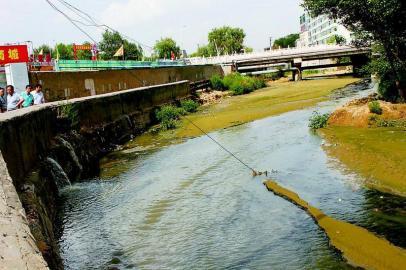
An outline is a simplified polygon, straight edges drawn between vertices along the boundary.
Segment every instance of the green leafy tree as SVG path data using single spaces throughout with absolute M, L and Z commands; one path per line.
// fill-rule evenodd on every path
M 110 60 L 114 58 L 113 56 L 122 45 L 124 45 L 124 58 L 128 60 L 141 60 L 143 55 L 142 49 L 139 45 L 130 42 L 122 37 L 118 32 L 114 32 L 107 30 L 102 34 L 102 40 L 99 44 L 99 49 L 102 53 L 101 55 L 102 59 L 106 60 Z
M 55 57 L 59 56 L 59 59 L 64 60 L 72 60 L 74 56 L 73 55 L 73 47 L 71 44 L 67 44 L 59 43 L 55 46 Z
M 335 19 L 339 19 L 346 27 L 354 31 L 358 39 L 355 45 L 361 45 L 380 44 L 382 49 L 382 54 L 377 62 L 378 66 L 372 67 L 372 71 L 377 72 L 381 79 L 381 84 L 385 84 L 386 91 L 393 91 L 393 87 L 397 90 L 398 96 L 406 98 L 406 2 L 402 0 L 304 0 L 303 6 L 314 15 L 326 14 Z M 386 69 L 381 66 L 385 66 L 384 62 L 387 62 Z
M 253 48 L 246 46 L 247 47 L 243 47 L 245 48 L 243 49 L 245 53 L 249 53 L 253 52 Z
M 179 57 L 181 52 L 180 48 L 175 41 L 171 38 L 162 38 L 158 41 L 157 41 L 154 47 L 154 51 L 157 56 L 162 59 L 163 58 L 170 59 L 171 57 L 172 51 L 175 55 L 175 57 Z
M 92 52 L 88 50 L 80 50 L 82 51 L 77 51 L 77 56 L 78 60 L 88 60 L 92 59 Z M 81 44 L 83 45 L 93 45 L 90 42 L 86 41 Z
M 52 54 L 50 55 L 54 56 L 54 52 L 52 48 L 49 46 L 45 44 L 42 45 L 34 49 L 34 54 L 37 55 L 42 51 L 44 55 L 48 54 Z
M 341 45 L 346 44 L 346 40 L 343 36 L 339 35 L 334 35 L 327 39 L 327 44 L 336 44 Z
M 274 49 L 278 48 L 282 48 L 295 47 L 296 45 L 296 41 L 299 39 L 300 35 L 296 33 L 294 34 L 290 34 L 286 36 L 275 40 L 273 46 Z
M 243 51 L 244 45 L 244 40 L 246 35 L 243 30 L 244 29 L 238 28 L 234 28 L 227 26 L 223 26 L 225 27 L 216 28 L 211 31 L 208 36 L 209 46 L 210 48 L 214 48 L 216 54 L 222 55 L 226 54 L 239 53 Z
M 216 49 L 212 48 L 208 45 L 203 45 L 205 46 L 199 46 L 197 51 L 190 56 L 195 57 L 209 57 L 213 55 L 216 55 L 215 50 Z

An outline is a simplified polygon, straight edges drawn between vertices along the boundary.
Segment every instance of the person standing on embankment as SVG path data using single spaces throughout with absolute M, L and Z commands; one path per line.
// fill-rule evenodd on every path
M 44 95 L 42 91 L 42 86 L 41 84 L 37 84 L 35 87 L 35 89 L 32 94 L 33 94 L 34 100 L 34 105 L 37 105 L 45 103 L 45 100 Z
M 7 102 L 5 93 L 4 88 L 0 87 L 0 113 L 3 113 L 7 111 Z

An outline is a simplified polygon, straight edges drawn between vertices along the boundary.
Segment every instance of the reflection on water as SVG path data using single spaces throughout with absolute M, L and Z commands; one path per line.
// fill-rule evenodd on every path
M 105 173 L 103 178 L 73 185 L 63 193 L 61 222 L 63 227 L 60 239 L 62 254 L 67 269 L 105 269 L 111 267 L 122 269 L 350 269 L 330 247 L 325 235 L 304 212 L 293 205 L 267 191 L 262 184 L 263 178 L 252 178 L 249 172 L 205 137 L 199 137 L 178 144 L 160 148 L 141 148 L 115 153 L 106 160 Z M 212 133 L 215 138 L 226 145 L 246 162 L 261 171 L 275 169 L 279 171 L 271 176 L 283 185 L 296 191 L 305 200 L 332 216 L 362 225 L 401 246 L 405 245 L 404 235 L 399 232 L 405 228 L 404 199 L 362 189 L 356 175 L 348 174 L 338 166 L 334 166 L 323 151 L 321 138 L 309 132 L 306 124 L 314 108 L 289 113 Z M 319 106 L 322 111 L 329 111 L 343 98 Z M 123 169 L 108 176 L 108 171 Z M 354 95 L 353 90 L 345 95 Z

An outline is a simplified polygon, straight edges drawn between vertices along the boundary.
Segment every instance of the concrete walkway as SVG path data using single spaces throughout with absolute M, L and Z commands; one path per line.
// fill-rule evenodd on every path
M 47 265 L 39 251 L 35 243 L 35 241 L 30 231 L 23 207 L 22 206 L 14 186 L 10 177 L 2 155 L 0 152 L 0 269 L 3 270 L 20 270 L 31 269 L 35 270 L 40 269 L 48 269 Z

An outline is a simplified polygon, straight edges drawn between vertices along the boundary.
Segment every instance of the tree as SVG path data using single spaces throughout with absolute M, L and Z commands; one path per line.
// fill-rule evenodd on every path
M 56 51 L 55 57 L 59 57 L 59 59 L 64 60 L 72 60 L 74 56 L 73 55 L 73 49 L 72 45 L 68 44 L 58 43 L 55 47 L 55 53 Z
M 346 44 L 346 40 L 343 36 L 339 35 L 334 35 L 329 38 L 328 38 L 326 42 L 328 43 L 326 44 L 334 44 L 341 45 Z
M 304 7 L 311 12 L 311 15 L 316 16 L 322 14 L 326 14 L 335 19 L 339 19 L 342 24 L 351 30 L 354 31 L 358 38 L 356 45 L 363 45 L 380 44 L 382 51 L 380 58 L 381 63 L 387 61 L 388 70 L 372 66 L 372 71 L 377 72 L 381 78 L 382 84 L 386 85 L 389 92 L 391 88 L 395 87 L 400 97 L 406 98 L 406 2 L 403 0 L 359 0 L 355 1 L 351 0 L 304 0 Z
M 283 48 L 294 47 L 296 46 L 296 42 L 300 37 L 300 35 L 296 33 L 292 34 L 290 34 L 286 36 L 275 40 L 273 46 L 274 49 L 279 48 Z
M 213 55 L 216 55 L 215 50 L 208 45 L 202 45 L 204 46 L 199 46 L 197 51 L 190 56 L 192 57 L 209 57 Z
M 113 32 L 106 30 L 102 36 L 102 40 L 99 44 L 99 48 L 101 52 L 101 55 L 104 60 L 110 60 L 114 58 L 114 55 L 121 46 L 124 46 L 124 58 L 128 60 L 141 60 L 143 54 L 142 49 L 138 44 L 132 43 L 125 39 L 117 32 Z
M 216 28 L 211 31 L 208 36 L 209 48 L 214 48 L 216 55 L 222 55 L 226 54 L 239 53 L 243 50 L 244 46 L 245 33 L 244 33 L 243 29 L 239 28 L 234 28 L 227 26 L 225 26 L 220 28 Z
M 88 50 L 79 50 L 81 51 L 77 51 L 77 56 L 78 60 L 88 60 L 92 59 L 92 52 Z M 86 41 L 81 44 L 83 45 L 92 45 L 92 43 L 87 41 Z
M 243 50 L 244 50 L 244 53 L 249 53 L 253 52 L 253 48 L 246 46 L 245 46 Z
M 49 54 L 54 55 L 54 52 L 51 47 L 45 44 L 42 45 L 34 49 L 34 54 L 37 55 L 42 51 L 44 55 Z
M 169 59 L 171 58 L 171 54 L 174 53 L 175 57 L 179 57 L 181 52 L 180 48 L 175 41 L 171 38 L 162 38 L 158 41 L 156 41 L 156 43 L 154 47 L 154 51 L 157 56 L 162 59 L 163 58 Z

